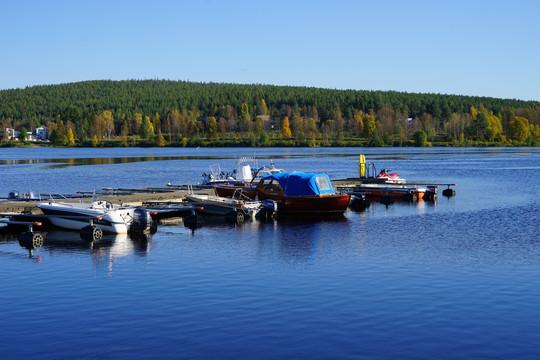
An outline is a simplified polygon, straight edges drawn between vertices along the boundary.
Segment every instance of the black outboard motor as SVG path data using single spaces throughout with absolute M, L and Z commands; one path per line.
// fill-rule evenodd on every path
M 273 219 L 277 216 L 278 210 L 278 204 L 275 200 L 267 199 L 262 201 L 263 205 L 261 211 L 259 211 L 256 215 L 257 218 L 266 220 Z
M 19 198 L 19 192 L 15 190 L 11 191 L 10 191 L 8 195 L 8 199 L 15 199 Z
M 148 231 L 152 225 L 152 221 L 150 213 L 146 209 L 141 207 L 137 207 L 134 211 L 134 215 L 133 222 L 130 228 L 130 232 L 137 233 L 142 233 Z

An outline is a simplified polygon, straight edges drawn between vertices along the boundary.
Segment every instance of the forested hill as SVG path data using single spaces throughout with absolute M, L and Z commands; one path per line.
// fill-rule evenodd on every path
M 402 144 L 412 139 L 413 133 L 421 129 L 432 138 L 487 140 L 507 140 L 504 136 L 515 117 L 521 119 L 529 132 L 518 136 L 536 140 L 535 129 L 540 123 L 540 102 L 468 96 L 412 93 L 389 91 L 358 91 L 254 84 L 250 85 L 157 80 L 140 80 L 112 81 L 104 80 L 40 86 L 0 91 L 0 124 L 2 128 L 31 129 L 46 124 L 51 132 L 57 124 L 70 129 L 76 141 L 95 138 L 99 141 L 106 135 L 108 139 L 122 136 L 150 141 L 161 132 L 170 143 L 200 138 L 219 140 L 260 137 L 263 132 L 265 139 L 309 140 L 314 142 L 353 139 L 367 139 L 386 136 L 387 145 L 399 140 Z M 263 123 L 256 124 L 259 115 L 266 115 Z
M 164 114 L 175 109 L 197 110 L 201 116 L 222 116 L 223 106 L 230 105 L 240 113 L 240 107 L 244 103 L 251 107 L 259 107 L 263 98 L 273 116 L 287 116 L 287 113 L 281 113 L 287 106 L 305 109 L 309 106 L 316 106 L 320 120 L 331 119 L 337 110 L 341 111 L 343 117 L 351 119 L 356 110 L 361 110 L 365 113 L 378 112 L 386 103 L 391 109 L 406 113 L 412 118 L 427 113 L 437 117 L 449 118 L 452 112 L 460 113 L 469 112 L 472 105 L 477 108 L 481 105 L 496 114 L 508 109 L 540 107 L 540 102 L 505 99 L 451 95 L 409 93 L 390 91 L 371 91 L 339 90 L 303 87 L 186 82 L 182 81 L 152 80 L 104 81 L 89 81 L 56 85 L 35 86 L 22 89 L 6 90 L 0 91 L 0 119 L 26 120 L 36 116 L 48 120 L 53 120 L 68 107 L 73 106 L 79 109 L 83 113 L 98 114 L 106 110 L 111 111 L 116 119 L 124 114 L 129 117 L 134 113 L 141 113 L 145 115 Z

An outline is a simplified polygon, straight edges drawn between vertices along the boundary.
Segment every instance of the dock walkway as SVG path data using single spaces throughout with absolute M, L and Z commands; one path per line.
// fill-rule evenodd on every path
M 138 193 L 126 195 L 107 195 L 105 198 L 115 204 L 128 204 L 136 206 L 140 206 L 143 202 L 154 201 L 181 201 L 188 192 L 187 190 L 174 191 L 149 193 Z M 9 201 L 7 202 L 0 202 L 0 213 L 17 213 L 25 211 L 31 211 L 36 209 L 36 205 L 43 201 Z M 75 199 L 56 199 L 53 201 L 71 202 L 90 201 L 90 198 L 81 199 L 80 197 Z M 208 194 L 212 194 L 214 189 L 201 189 L 199 190 L 195 190 L 195 193 Z

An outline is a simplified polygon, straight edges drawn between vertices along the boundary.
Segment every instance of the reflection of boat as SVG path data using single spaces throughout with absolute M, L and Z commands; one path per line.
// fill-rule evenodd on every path
M 124 234 L 131 230 L 135 230 L 143 232 L 150 230 L 151 221 L 148 212 L 143 208 L 115 205 L 108 201 L 101 200 L 97 200 L 90 203 L 78 202 L 43 202 L 36 205 L 47 217 L 52 224 L 63 229 L 76 230 L 80 230 L 89 224 L 91 219 L 94 226 L 107 233 Z
M 54 229 L 46 233 L 44 243 L 46 246 L 55 247 L 82 247 L 87 248 L 90 243 L 81 238 L 77 232 L 64 230 Z M 106 234 L 94 243 L 113 245 L 111 244 L 116 244 L 118 245 L 127 243 L 128 235 L 126 234 Z
M 351 195 L 347 194 L 336 194 L 328 175 L 324 174 L 320 174 L 297 172 L 282 172 L 263 177 L 256 187 L 259 200 L 271 199 L 278 201 L 278 213 L 281 214 L 285 213 L 340 214 L 347 210 Z
M 45 238 L 43 242 L 43 246 L 48 252 L 57 251 L 67 251 L 71 252 L 75 251 L 87 253 L 90 249 L 95 265 L 107 268 L 108 271 L 112 271 L 115 264 L 114 259 L 123 257 L 133 253 L 146 254 L 149 250 L 149 246 L 151 239 L 151 234 L 143 234 L 140 236 L 136 236 L 125 234 L 107 234 L 97 241 L 88 242 L 80 238 L 77 232 L 54 229 L 45 234 Z

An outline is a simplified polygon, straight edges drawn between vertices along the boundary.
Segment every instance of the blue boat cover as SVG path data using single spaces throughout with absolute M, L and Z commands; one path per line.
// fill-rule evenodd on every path
M 261 179 L 273 179 L 278 181 L 286 196 L 301 196 L 333 194 L 335 193 L 328 175 L 323 174 L 296 172 L 283 172 L 265 176 Z

